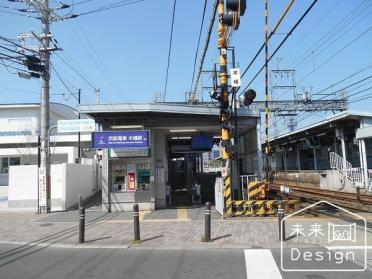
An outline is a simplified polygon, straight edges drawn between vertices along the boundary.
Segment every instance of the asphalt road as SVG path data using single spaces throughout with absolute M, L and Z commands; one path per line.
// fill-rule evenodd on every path
M 6 279 L 59 278 L 66 278 L 70 279 L 77 278 L 126 278 L 141 279 L 145 278 L 158 279 L 168 279 L 178 278 L 182 279 L 211 278 L 250 278 L 254 279 L 295 278 L 315 279 L 348 278 L 372 278 L 372 272 L 334 272 L 330 273 L 322 272 L 286 272 L 280 271 L 280 250 L 255 250 L 229 249 L 204 249 L 182 250 L 164 250 L 160 249 L 154 250 L 137 248 L 123 249 L 110 249 L 60 248 L 32 246 L 0 245 L 0 279 Z M 255 271 L 274 272 L 269 277 L 263 276 Z

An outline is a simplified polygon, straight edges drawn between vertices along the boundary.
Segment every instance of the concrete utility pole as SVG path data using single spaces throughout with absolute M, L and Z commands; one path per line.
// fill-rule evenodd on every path
M 49 142 L 48 133 L 50 122 L 49 99 L 49 91 L 50 69 L 49 33 L 50 16 L 49 5 L 49 0 L 44 0 L 41 4 L 41 8 L 42 34 L 41 33 L 42 43 L 40 50 L 41 59 L 45 69 L 41 76 L 41 97 L 40 101 L 41 113 L 40 127 L 41 149 L 40 174 L 44 177 L 38 179 L 44 181 L 45 189 L 45 203 L 41 201 L 40 211 L 43 213 L 49 213 L 51 209 L 50 169 L 50 159 L 48 151 Z

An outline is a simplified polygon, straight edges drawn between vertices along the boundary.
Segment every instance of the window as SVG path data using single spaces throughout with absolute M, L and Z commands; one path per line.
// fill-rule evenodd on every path
M 0 173 L 5 173 L 5 174 L 9 172 L 9 166 L 13 166 L 20 165 L 21 158 L 19 157 L 2 157 L 0 161 Z
M 1 158 L 0 173 L 8 173 L 8 166 L 9 168 L 8 161 L 8 157 L 4 158 Z
M 20 157 L 10 157 L 9 160 L 9 165 L 12 166 L 20 165 Z

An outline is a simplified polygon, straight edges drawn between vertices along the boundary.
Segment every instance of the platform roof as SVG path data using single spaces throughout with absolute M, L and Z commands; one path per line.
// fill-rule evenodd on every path
M 372 113 L 368 112 L 349 111 L 345 111 L 340 113 L 327 117 L 323 120 L 318 122 L 301 128 L 289 133 L 270 138 L 269 141 L 272 143 L 283 143 L 289 140 L 292 141 L 296 139 L 305 135 L 314 135 L 323 131 L 329 130 L 330 127 L 336 127 L 332 124 L 338 123 L 353 124 L 344 121 L 350 120 L 359 121 L 363 118 L 372 118 Z

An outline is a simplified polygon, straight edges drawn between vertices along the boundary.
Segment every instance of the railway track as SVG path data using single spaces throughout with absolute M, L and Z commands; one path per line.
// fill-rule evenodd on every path
M 364 211 L 372 212 L 372 195 L 369 195 L 361 193 L 351 193 L 328 190 L 316 188 L 297 186 L 298 185 L 288 185 L 288 183 L 275 182 L 270 185 L 270 189 L 280 191 L 280 186 L 285 185 L 291 189 L 291 193 L 289 195 L 293 197 L 302 198 L 310 201 L 314 201 L 325 200 L 340 206 L 348 208 L 353 209 Z

